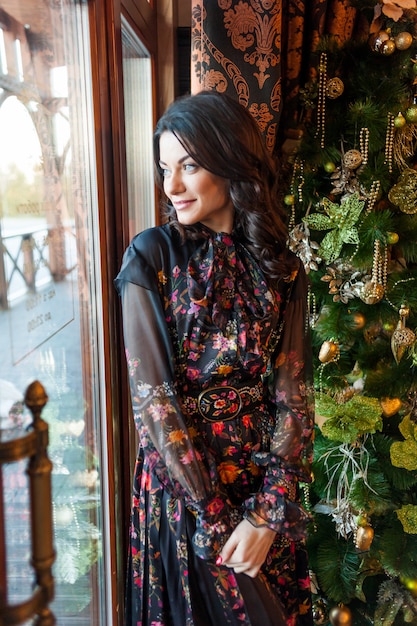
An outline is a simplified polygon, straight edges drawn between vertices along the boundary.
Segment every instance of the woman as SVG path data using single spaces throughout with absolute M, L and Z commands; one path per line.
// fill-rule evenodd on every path
M 122 299 L 125 341 L 135 422 L 141 438 L 134 479 L 126 626 L 223 626 L 227 624 L 251 626 L 298 626 L 312 623 L 308 574 L 304 540 L 308 516 L 299 502 L 298 483 L 310 481 L 313 421 L 306 349 L 306 278 L 300 260 L 286 250 L 286 229 L 276 201 L 274 168 L 252 115 L 236 101 L 213 92 L 205 92 L 175 101 L 160 120 L 153 135 L 157 180 L 167 199 L 167 224 L 137 234 L 126 252 L 116 284 Z

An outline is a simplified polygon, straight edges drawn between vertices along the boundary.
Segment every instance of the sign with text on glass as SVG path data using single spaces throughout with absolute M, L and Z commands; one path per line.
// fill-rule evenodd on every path
M 16 235 L 10 241 L 9 246 L 18 250 L 18 256 L 13 258 L 16 265 L 15 272 L 20 275 L 20 282 L 25 282 L 27 287 L 25 295 L 20 296 L 18 289 L 8 291 L 8 320 L 13 364 L 17 364 L 34 350 L 41 346 L 69 324 L 75 322 L 74 297 L 77 297 L 76 274 L 73 270 L 71 249 L 74 239 L 71 231 L 62 230 L 58 238 L 43 228 L 39 230 Z M 53 271 L 53 267 L 50 262 L 56 251 L 57 239 L 60 246 L 66 249 L 66 276 L 62 274 L 62 265 L 58 277 Z

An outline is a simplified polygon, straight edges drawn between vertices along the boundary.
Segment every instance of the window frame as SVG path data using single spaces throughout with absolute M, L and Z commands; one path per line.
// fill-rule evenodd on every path
M 131 480 L 135 460 L 136 442 L 131 410 L 127 368 L 124 350 L 120 302 L 113 281 L 119 269 L 123 253 L 129 242 L 129 221 L 126 170 L 126 149 L 124 133 L 124 104 L 122 42 L 122 14 L 150 53 L 152 63 L 154 115 L 155 121 L 157 116 L 157 101 L 156 59 L 157 53 L 157 10 L 146 0 L 109 0 L 104 3 L 98 0 L 89 3 L 94 112 L 96 135 L 97 167 L 97 183 L 99 198 L 100 248 L 102 271 L 103 301 L 107 306 L 103 306 L 104 353 L 108 356 L 103 370 L 104 380 L 104 404 L 106 408 L 109 498 L 107 515 L 110 527 L 114 531 L 105 550 L 108 563 L 107 570 L 112 575 L 111 595 L 108 599 L 113 625 L 124 626 L 124 594 L 131 498 Z

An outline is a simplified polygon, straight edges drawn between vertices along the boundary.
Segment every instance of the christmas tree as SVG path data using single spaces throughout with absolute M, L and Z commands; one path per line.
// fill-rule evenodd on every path
M 305 499 L 313 518 L 308 540 L 314 592 L 314 619 L 316 624 L 349 625 L 372 624 L 383 626 L 417 623 L 417 156 L 417 12 L 415 0 L 356 3 L 361 34 L 341 45 L 327 37 L 315 49 L 311 75 L 299 94 L 302 111 L 291 136 L 299 139 L 286 151 L 288 180 L 284 200 L 289 212 L 290 246 L 302 259 L 310 278 L 309 309 L 315 364 L 316 406 L 316 431 L 313 482 Z

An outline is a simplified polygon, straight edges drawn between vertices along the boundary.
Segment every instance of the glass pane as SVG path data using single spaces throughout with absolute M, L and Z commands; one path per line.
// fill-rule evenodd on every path
M 27 386 L 36 379 L 43 383 L 49 399 L 42 416 L 49 424 L 49 455 L 52 461 L 53 514 L 56 560 L 54 565 L 55 597 L 52 607 L 58 623 L 67 626 L 98 626 L 111 623 L 106 614 L 107 593 L 103 554 L 104 528 L 102 507 L 106 494 L 105 474 L 102 470 L 102 459 L 106 458 L 106 443 L 101 431 L 105 418 L 101 404 L 100 365 L 103 361 L 101 294 L 98 240 L 96 174 L 92 112 L 87 2 L 80 0 L 0 0 L 0 245 L 0 333 L 2 346 L 0 364 L 0 437 L 21 432 L 26 410 L 17 411 Z M 26 600 L 31 594 L 33 577 L 30 566 L 30 529 L 25 468 L 20 463 L 6 465 L 2 473 L 6 526 L 8 602 L 14 604 Z
M 150 56 L 126 20 L 122 18 L 123 73 L 126 141 L 126 159 L 130 229 L 130 238 L 140 231 L 155 224 L 155 200 L 154 189 L 152 141 L 153 126 L 152 103 L 152 70 Z

